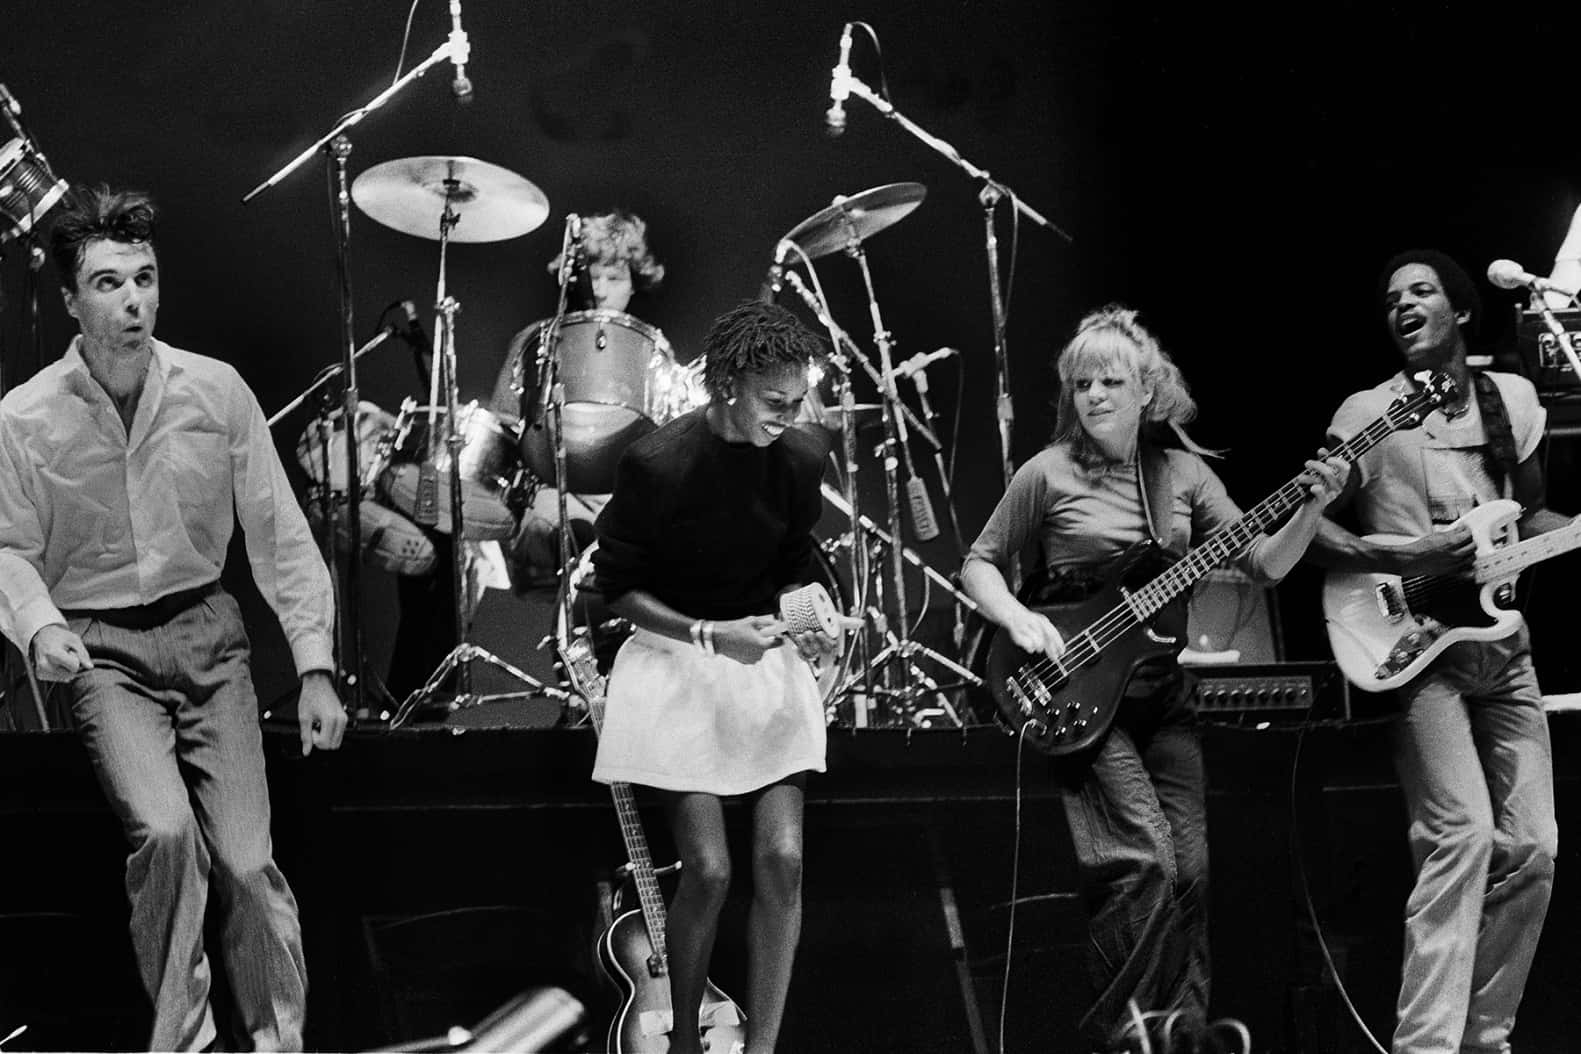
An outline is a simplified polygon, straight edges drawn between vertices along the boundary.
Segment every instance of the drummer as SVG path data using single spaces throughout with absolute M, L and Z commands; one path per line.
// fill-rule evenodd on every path
M 584 271 L 572 277 L 570 310 L 591 309 L 626 313 L 635 293 L 655 290 L 662 282 L 666 270 L 649 249 L 646 224 L 640 217 L 621 208 L 583 218 Z M 558 494 L 551 483 L 537 487 L 508 552 L 511 573 L 518 588 L 554 582 L 559 559 L 558 537 Z M 522 382 L 531 383 L 540 329 L 549 319 L 539 319 L 517 333 L 511 341 L 505 362 L 499 374 L 490 407 L 502 420 L 512 424 L 522 418 Z M 578 551 L 593 540 L 592 522 L 608 499 L 608 494 L 567 495 L 567 508 Z M 558 278 L 563 261 L 558 254 L 546 265 L 550 274 Z

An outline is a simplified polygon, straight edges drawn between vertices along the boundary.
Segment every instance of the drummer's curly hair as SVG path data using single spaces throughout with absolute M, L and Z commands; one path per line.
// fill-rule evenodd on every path
M 624 263 L 628 265 L 635 289 L 645 291 L 656 289 L 663 282 L 665 267 L 656 260 L 648 245 L 645 222 L 633 213 L 620 209 L 613 210 L 585 217 L 583 221 L 583 247 L 589 264 L 605 264 Z M 562 257 L 558 254 L 547 265 L 548 272 L 558 278 Z
M 77 271 L 90 241 L 107 240 L 128 244 L 145 243 L 153 246 L 157 209 L 148 194 L 132 190 L 113 190 L 105 183 L 95 187 L 77 186 L 65 198 L 55 216 L 50 236 L 51 250 L 63 288 L 74 293 L 77 288 Z
M 809 365 L 825 356 L 824 343 L 789 310 L 772 303 L 746 301 L 719 317 L 712 324 L 704 340 L 703 382 L 711 398 L 720 402 L 730 397 L 736 379 L 744 375 L 784 365 Z

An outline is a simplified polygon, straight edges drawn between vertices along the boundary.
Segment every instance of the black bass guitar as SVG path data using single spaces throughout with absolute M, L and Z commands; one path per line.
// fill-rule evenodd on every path
M 622 993 L 621 1003 L 610 1024 L 606 1047 L 610 1054 L 665 1054 L 670 1048 L 670 1036 L 676 1025 L 668 974 L 666 935 L 666 906 L 630 783 L 613 783 L 611 789 L 628 858 L 623 887 L 615 898 L 612 923 L 596 941 L 601 967 Z M 697 1024 L 710 1051 L 720 1054 L 740 1054 L 746 1043 L 745 1018 L 738 1005 L 709 980 L 706 984 Z M 602 728 L 606 679 L 598 671 L 591 640 L 583 635 L 574 637 L 562 647 L 562 656 L 587 700 L 596 728 Z M 631 906 L 629 892 L 635 891 L 636 906 Z
M 1143 664 L 1176 655 L 1183 648 L 1184 606 L 1191 587 L 1209 571 L 1247 550 L 1259 535 L 1273 528 L 1310 496 L 1304 485 L 1293 479 L 1235 522 L 1220 529 L 1145 584 L 1132 589 L 1139 568 L 1158 558 L 1156 548 L 1145 542 L 1128 553 L 1098 592 L 1080 604 L 1036 608 L 1051 619 L 1066 645 L 1059 660 L 1021 651 L 1003 630 L 994 634 L 987 656 L 987 680 L 1002 718 L 1038 750 L 1055 757 L 1080 752 L 1097 743 L 1112 723 L 1132 674 Z M 1330 453 L 1351 463 L 1395 431 L 1418 427 L 1428 412 L 1455 395 L 1455 384 L 1446 374 L 1425 372 L 1415 375 L 1419 388 L 1394 400 L 1384 414 Z

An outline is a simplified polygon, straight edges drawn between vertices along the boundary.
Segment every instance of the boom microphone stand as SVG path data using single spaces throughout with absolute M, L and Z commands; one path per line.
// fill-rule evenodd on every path
M 1005 296 L 1001 285 L 996 218 L 997 206 L 1006 199 L 1010 200 L 1015 218 L 1025 217 L 1041 227 L 1058 235 L 1068 243 L 1073 241 L 1071 236 L 1021 199 L 1009 186 L 992 178 L 989 172 L 964 158 L 953 145 L 923 129 L 853 74 L 847 62 L 843 61 L 832 70 L 831 96 L 843 99 L 851 95 L 859 97 L 981 184 L 979 199 L 984 209 L 985 245 L 988 267 L 996 372 L 996 415 L 999 433 L 1001 469 L 1006 487 L 1013 475 L 1012 444 L 1014 410 L 1010 389 L 1008 350 L 1006 334 L 1008 320 Z
M 327 147 L 334 168 L 337 269 L 340 291 L 342 342 L 343 412 L 347 430 L 346 457 L 348 482 L 360 479 L 358 443 L 354 441 L 357 408 L 360 400 L 357 384 L 353 303 L 350 284 L 350 197 L 345 178 L 345 164 L 351 148 L 350 140 L 343 134 L 434 66 L 449 59 L 463 65 L 469 58 L 470 48 L 465 33 L 454 32 L 431 55 L 362 106 L 342 117 L 330 130 L 241 198 L 244 205 L 282 180 L 320 150 Z M 369 714 L 361 676 L 364 666 L 361 632 L 360 567 L 361 562 L 360 501 L 350 501 L 347 512 L 349 549 L 344 604 L 337 606 L 336 648 L 345 636 L 345 655 L 336 654 L 340 664 L 339 679 L 352 696 L 348 715 L 352 725 Z

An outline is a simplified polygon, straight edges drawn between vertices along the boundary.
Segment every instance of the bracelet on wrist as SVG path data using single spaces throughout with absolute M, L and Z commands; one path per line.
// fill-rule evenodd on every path
M 701 634 L 704 623 L 703 620 L 697 620 L 690 623 L 689 632 L 692 644 L 700 651 L 705 651 Z
M 701 636 L 703 649 L 706 655 L 712 656 L 716 654 L 714 635 L 715 623 L 711 621 L 703 621 L 701 629 Z

